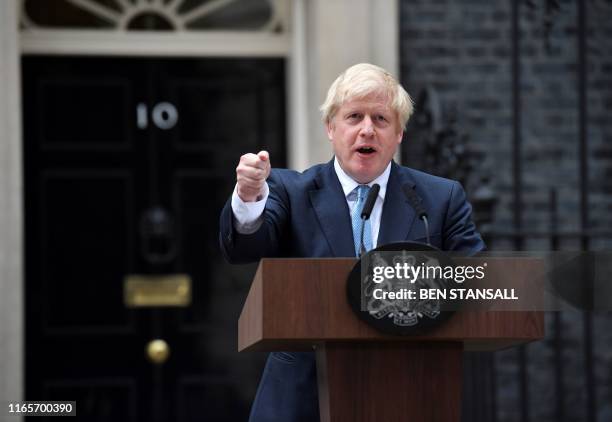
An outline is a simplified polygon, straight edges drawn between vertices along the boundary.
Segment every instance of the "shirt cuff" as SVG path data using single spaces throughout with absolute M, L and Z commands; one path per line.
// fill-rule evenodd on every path
M 264 185 L 264 191 L 260 200 L 253 202 L 244 202 L 239 196 L 237 192 L 237 184 L 232 195 L 231 205 L 234 218 L 234 227 L 237 232 L 241 234 L 251 234 L 257 231 L 261 226 L 263 222 L 263 214 L 266 202 L 269 195 L 269 188 L 267 182 Z

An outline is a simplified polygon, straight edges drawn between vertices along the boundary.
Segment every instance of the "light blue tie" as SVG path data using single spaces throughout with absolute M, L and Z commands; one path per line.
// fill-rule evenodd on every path
M 357 202 L 352 211 L 351 216 L 354 241 L 356 256 L 360 256 L 361 242 L 361 232 L 362 222 L 361 215 L 370 187 L 366 185 L 360 185 L 355 189 L 357 192 Z M 372 250 L 371 224 L 369 219 L 365 221 L 363 241 L 366 251 Z

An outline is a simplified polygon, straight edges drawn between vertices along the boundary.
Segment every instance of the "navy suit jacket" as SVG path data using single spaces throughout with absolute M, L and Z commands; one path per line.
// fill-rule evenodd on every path
M 234 229 L 230 198 L 220 216 L 220 243 L 223 254 L 232 263 L 255 262 L 264 257 L 354 257 L 355 253 L 349 208 L 341 185 L 335 172 L 333 161 L 314 166 L 302 173 L 284 169 L 273 169 L 267 181 L 271 190 L 265 207 L 263 224 L 255 233 L 247 235 L 240 234 Z M 484 244 L 472 221 L 470 205 L 459 182 L 438 177 L 392 163 L 383 206 L 377 245 L 406 240 L 425 241 L 425 228 L 402 191 L 402 186 L 409 185 L 419 196 L 428 215 L 431 243 L 441 249 L 448 251 L 462 251 L 473 254 L 484 249 Z M 297 353 L 275 352 L 270 355 L 251 411 L 251 421 L 259 422 L 276 421 L 291 422 L 304 421 L 311 422 L 319 420 L 315 363 L 313 353 Z

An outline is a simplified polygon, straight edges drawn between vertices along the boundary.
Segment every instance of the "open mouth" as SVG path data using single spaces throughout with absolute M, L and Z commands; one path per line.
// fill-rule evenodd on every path
M 357 149 L 357 152 L 368 155 L 368 154 L 372 154 L 377 151 L 373 148 L 371 147 L 362 147 Z

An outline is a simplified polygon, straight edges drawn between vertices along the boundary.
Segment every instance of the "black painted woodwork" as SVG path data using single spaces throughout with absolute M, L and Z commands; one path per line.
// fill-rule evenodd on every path
M 225 263 L 217 246 L 218 218 L 221 207 L 234 187 L 236 163 L 242 153 L 269 149 L 273 166 L 285 166 L 285 93 L 284 62 L 280 59 L 184 59 L 24 56 L 23 61 L 23 117 L 25 178 L 26 360 L 26 399 L 31 400 L 77 400 L 77 419 L 92 421 L 246 421 L 262 366 L 263 356 L 237 355 L 237 319 L 255 268 L 233 267 Z M 153 308 L 129 309 L 124 306 L 122 285 L 125 274 L 187 273 L 193 278 L 193 303 L 188 308 Z M 146 236 L 142 226 L 145 212 L 159 206 L 168 214 L 171 236 L 160 241 Z M 179 112 L 178 124 L 170 129 L 157 128 L 151 121 L 151 109 L 161 102 L 170 102 Z M 146 342 L 157 337 L 168 341 L 172 353 L 166 363 L 158 367 L 145 359 Z M 148 107 L 149 127 L 138 128 L 136 110 L 140 102 Z M 167 249 L 170 244 L 176 250 L 160 260 L 148 259 L 144 249 Z

